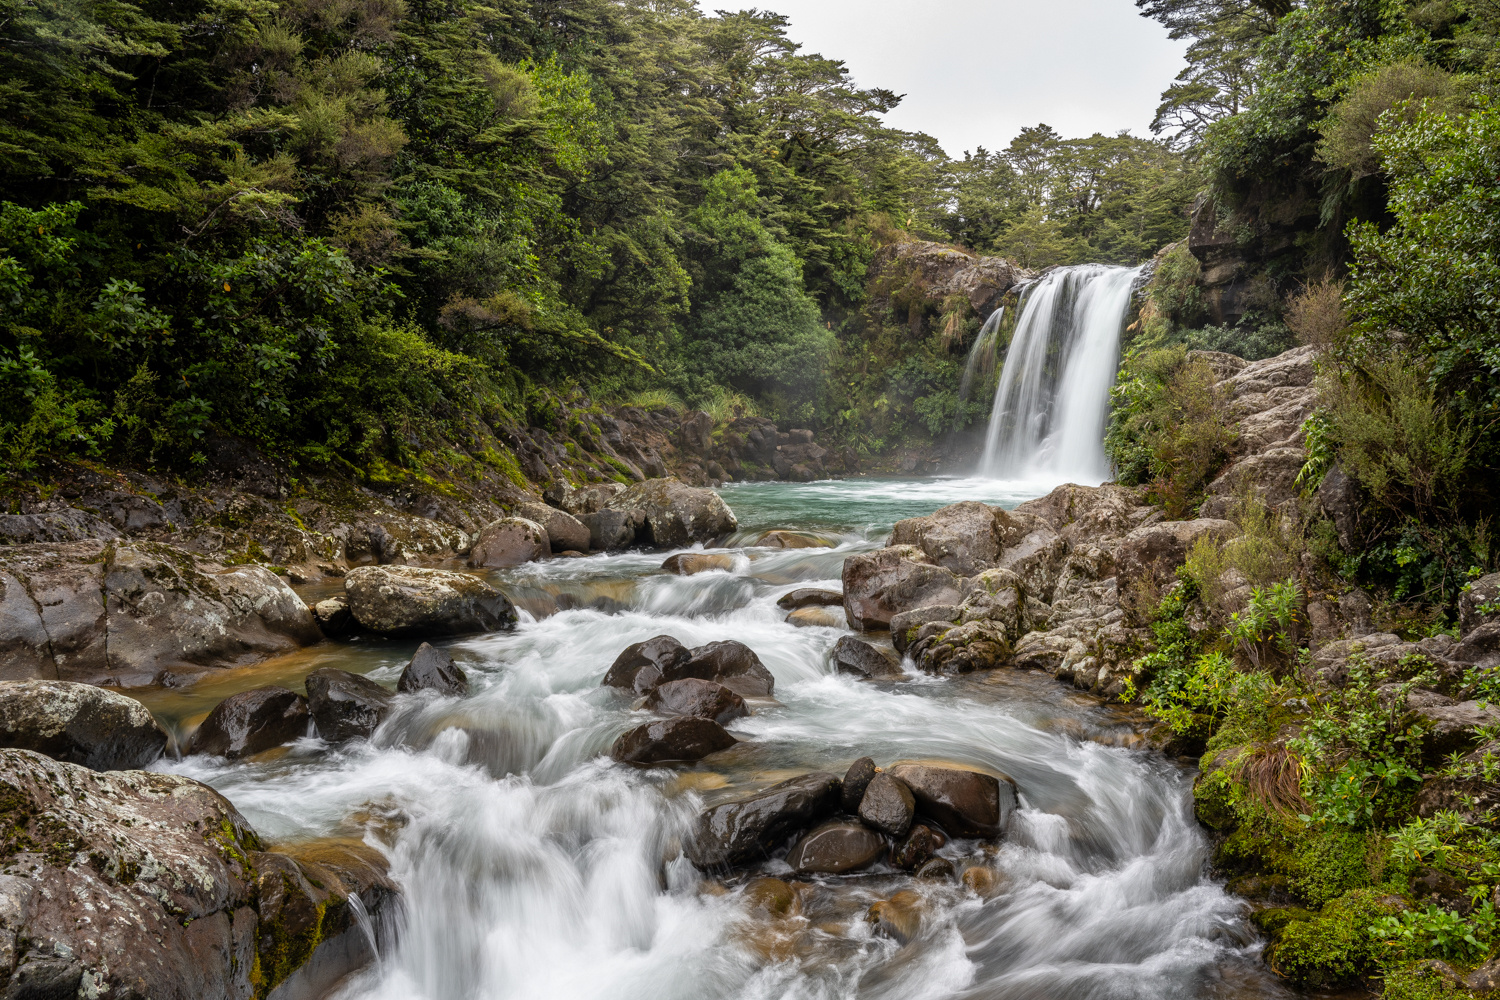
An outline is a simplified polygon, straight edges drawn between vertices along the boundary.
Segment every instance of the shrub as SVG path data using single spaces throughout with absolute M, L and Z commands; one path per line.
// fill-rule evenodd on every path
M 1403 61 L 1385 65 L 1354 80 L 1347 94 L 1332 110 L 1321 128 L 1323 138 L 1318 148 L 1319 157 L 1331 167 L 1347 170 L 1356 178 L 1378 172 L 1381 168 L 1381 157 L 1373 142 L 1378 129 L 1412 121 L 1421 111 L 1445 108 L 1453 104 L 1456 89 L 1452 75 L 1441 69 L 1416 61 Z
M 1329 347 L 1348 326 L 1348 314 L 1343 301 L 1344 285 L 1341 280 L 1325 277 L 1308 284 L 1299 292 L 1290 297 L 1285 308 L 1284 319 L 1286 325 L 1296 337 L 1299 344 L 1321 348 Z

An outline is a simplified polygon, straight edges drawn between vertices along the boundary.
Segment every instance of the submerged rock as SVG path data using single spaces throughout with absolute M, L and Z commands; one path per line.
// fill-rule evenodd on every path
M 477 577 L 462 573 L 405 566 L 367 566 L 351 569 L 344 580 L 351 613 L 363 628 L 380 634 L 395 636 L 446 636 L 491 631 L 512 626 L 518 618 L 510 599 Z
M 853 674 L 870 679 L 897 679 L 905 676 L 899 664 L 895 662 L 880 649 L 864 641 L 851 636 L 842 636 L 836 644 L 833 653 L 833 665 L 838 672 Z
M 880 834 L 856 822 L 835 820 L 818 826 L 802 838 L 787 855 L 787 862 L 798 874 L 840 874 L 870 866 L 885 850 L 885 840 Z
M 889 899 L 876 902 L 867 912 L 866 919 L 873 927 L 874 933 L 891 938 L 902 944 L 909 943 L 919 933 L 926 907 L 920 895 L 912 890 L 902 890 Z
M 841 610 L 828 607 L 803 607 L 790 612 L 785 621 L 796 627 L 820 627 L 845 628 L 848 620 Z
M 144 705 L 135 699 L 91 685 L 61 681 L 31 680 L 0 682 L 0 746 L 34 751 L 55 759 L 101 771 L 141 769 L 161 756 L 169 738 Z
M 785 610 L 796 610 L 801 608 L 818 606 L 843 607 L 843 593 L 836 591 L 814 588 L 800 588 L 790 592 L 778 599 L 777 606 Z
M 892 853 L 892 865 L 908 870 L 917 870 L 939 850 L 947 841 L 941 832 L 924 823 L 914 823 L 907 834 L 896 845 Z
M 308 694 L 309 709 L 323 738 L 334 743 L 370 737 L 390 712 L 395 696 L 392 692 L 368 678 L 335 668 L 318 669 L 307 677 L 305 683 Z
M 1006 776 L 1003 781 L 995 776 L 978 772 L 916 764 L 898 764 L 889 769 L 889 773 L 903 782 L 914 794 L 918 813 L 933 820 L 952 836 L 992 838 L 1004 830 L 1016 806 L 1016 792 L 1014 782 Z
M 285 688 L 270 686 L 240 692 L 218 703 L 193 734 L 187 751 L 189 755 L 218 756 L 235 759 L 274 749 L 309 734 L 311 718 L 307 699 Z
M 674 715 L 691 716 L 710 719 L 721 725 L 750 714 L 743 698 L 732 690 L 716 682 L 694 678 L 686 678 L 658 685 L 647 698 L 644 707 L 648 709 Z
M 662 569 L 671 574 L 684 576 L 713 571 L 728 571 L 733 569 L 734 561 L 732 556 L 720 553 L 688 552 L 670 556 L 662 565 Z
M 741 864 L 765 857 L 787 838 L 832 814 L 838 807 L 840 799 L 840 782 L 837 776 L 825 773 L 812 773 L 782 782 L 745 799 L 713 806 L 702 814 L 696 834 L 688 849 L 688 858 L 701 870 Z
M 456 665 L 451 655 L 445 650 L 424 642 L 418 648 L 399 678 L 396 689 L 400 693 L 413 693 L 424 690 L 433 690 L 444 696 L 463 697 L 468 693 L 469 683 L 465 672 Z
M 821 537 L 802 532 L 783 530 L 774 530 L 763 533 L 755 542 L 755 546 L 785 549 L 826 548 L 835 548 L 835 543 Z
M 649 723 L 621 735 L 612 747 L 610 756 L 616 761 L 648 765 L 671 762 L 693 762 L 734 745 L 737 741 L 713 720 L 694 716 L 680 716 L 671 719 Z
M 659 548 L 671 548 L 687 546 L 697 542 L 708 542 L 730 534 L 738 527 L 735 515 L 714 490 L 687 486 L 675 479 L 657 478 L 632 485 L 608 500 L 605 509 L 617 511 L 640 511 L 644 516 L 644 530 L 649 536 L 649 543 Z
M 481 529 L 468 555 L 468 565 L 477 568 L 506 568 L 545 558 L 552 551 L 548 533 L 539 523 L 522 517 L 508 517 L 491 522 Z
M 858 804 L 857 815 L 869 827 L 895 837 L 900 837 L 906 834 L 912 823 L 915 814 L 916 802 L 912 792 L 901 780 L 888 773 L 881 772 L 873 776 Z

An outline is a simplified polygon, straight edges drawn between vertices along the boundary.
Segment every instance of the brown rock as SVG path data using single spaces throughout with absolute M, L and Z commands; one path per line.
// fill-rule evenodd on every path
M 737 741 L 717 723 L 709 719 L 687 716 L 680 716 L 666 720 L 649 723 L 632 730 L 619 737 L 611 749 L 611 758 L 621 762 L 648 765 L 671 762 L 693 762 L 734 745 Z
M 952 862 L 945 858 L 939 857 L 931 857 L 918 868 L 915 873 L 915 877 L 919 879 L 938 880 L 950 880 L 955 877 L 956 871 Z
M 826 607 L 805 607 L 790 612 L 785 620 L 794 627 L 816 627 L 843 628 L 847 627 L 847 620 L 842 610 Z
M 222 701 L 212 710 L 192 736 L 187 753 L 237 759 L 278 747 L 310 734 L 311 720 L 307 699 L 284 688 L 271 686 L 237 693 Z
M 839 874 L 867 867 L 879 858 L 885 848 L 885 841 L 879 834 L 858 823 L 843 821 L 831 821 L 814 829 L 798 842 L 787 857 L 787 863 L 800 874 Z
M 920 895 L 912 890 L 902 890 L 887 900 L 878 901 L 870 907 L 866 917 L 867 921 L 874 926 L 875 933 L 892 938 L 902 944 L 910 943 L 919 932 L 926 907 Z
M 857 814 L 864 823 L 874 829 L 894 837 L 901 837 L 906 834 L 911 825 L 915 812 L 916 805 L 914 796 L 901 780 L 887 773 L 878 773 L 871 780 L 859 803 Z
M 662 565 L 662 569 L 671 574 L 684 576 L 711 571 L 728 571 L 733 569 L 734 561 L 732 556 L 720 553 L 687 552 L 670 556 Z
M 368 678 L 335 668 L 325 667 L 311 673 L 305 680 L 310 712 L 322 737 L 334 743 L 370 737 L 390 712 L 395 697 L 392 692 Z
M 733 640 L 723 640 L 693 648 L 687 661 L 664 672 L 664 679 L 670 680 L 691 677 L 715 681 L 746 697 L 763 697 L 771 695 L 774 688 L 774 677 L 754 652 L 743 643 Z
M 994 869 L 981 865 L 977 865 L 968 868 L 962 873 L 961 881 L 966 888 L 983 898 L 990 898 L 1000 886 L 1000 877 Z
M 29 680 L 0 682 L 0 746 L 35 751 L 56 759 L 100 771 L 129 770 L 145 767 L 161 756 L 169 738 L 143 704 L 128 696 L 90 685 L 63 681 Z
M 515 515 L 538 524 L 546 534 L 552 553 L 560 553 L 572 550 L 587 550 L 590 545 L 590 532 L 588 527 L 571 514 L 545 504 L 537 503 L 524 503 L 516 506 L 514 510 Z
M 837 776 L 825 773 L 812 773 L 782 782 L 747 798 L 715 806 L 702 813 L 696 834 L 688 849 L 688 856 L 694 865 L 704 870 L 745 863 L 767 856 L 788 837 L 833 813 L 840 802 L 840 782 Z
M 489 523 L 482 528 L 468 555 L 468 565 L 477 568 L 500 568 L 511 567 L 544 558 L 551 552 L 551 544 L 546 530 L 537 522 L 521 517 L 508 517 Z
M 916 870 L 948 842 L 941 832 L 923 823 L 915 823 L 904 838 L 898 842 L 892 853 L 892 865 L 908 870 Z
M 823 548 L 834 548 L 835 544 L 827 539 L 805 533 L 781 530 L 775 530 L 764 533 L 756 542 L 756 546 L 786 549 Z
M 647 709 L 673 715 L 692 716 L 713 720 L 721 725 L 750 714 L 742 697 L 722 684 L 697 678 L 686 678 L 661 684 L 651 691 L 644 705 Z
M 661 635 L 640 643 L 633 644 L 620 653 L 609 669 L 601 685 L 637 691 L 638 695 L 646 693 L 673 674 L 692 657 L 690 652 L 671 636 Z
M 842 781 L 841 803 L 845 812 L 852 814 L 857 814 L 861 802 L 871 781 L 876 775 L 878 770 L 871 757 L 861 757 L 853 762 L 848 769 Z
M 899 546 L 851 556 L 845 560 L 842 574 L 845 612 L 851 625 L 868 630 L 888 628 L 893 618 L 904 610 L 931 605 L 958 604 L 961 599 L 961 581 L 951 570 L 927 563 L 921 550 L 911 546 Z
M 1016 793 L 1013 781 L 978 772 L 916 764 L 898 764 L 888 770 L 908 786 L 915 797 L 919 814 L 934 820 L 953 836 L 990 838 L 999 835 L 1004 830 L 1016 805 Z
M 778 599 L 777 606 L 785 610 L 794 610 L 806 607 L 820 606 L 841 607 L 843 603 L 842 592 L 812 588 L 801 588 L 792 591 Z
M 744 890 L 744 897 L 752 906 L 761 908 L 776 916 L 783 916 L 793 912 L 797 902 L 796 893 L 792 886 L 780 879 L 765 877 L 750 880 Z

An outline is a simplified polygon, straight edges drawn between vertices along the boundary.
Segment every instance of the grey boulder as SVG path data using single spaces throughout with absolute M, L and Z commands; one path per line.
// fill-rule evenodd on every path
M 62 681 L 30 680 L 0 682 L 0 746 L 37 752 L 54 759 L 100 771 L 141 769 L 161 756 L 169 737 L 140 701 L 92 685 Z
M 851 674 L 869 679 L 896 679 L 904 676 L 901 666 L 879 648 L 852 636 L 843 636 L 836 643 L 833 652 L 833 663 L 837 672 Z
M 468 565 L 477 568 L 507 568 L 544 558 L 552 551 L 548 534 L 540 524 L 522 517 L 508 517 L 490 523 L 481 528 L 468 554 Z
M 477 577 L 462 573 L 405 566 L 362 566 L 349 571 L 344 580 L 351 614 L 363 628 L 380 634 L 394 636 L 445 636 L 498 630 L 513 625 L 518 618 L 510 599 Z
M 685 547 L 695 542 L 707 542 L 732 533 L 738 526 L 735 516 L 719 495 L 713 490 L 688 486 L 675 479 L 660 478 L 634 484 L 609 499 L 605 508 L 617 511 L 640 511 L 644 516 L 644 528 L 652 545 L 661 548 Z
M 591 542 L 590 529 L 573 515 L 546 504 L 532 502 L 520 504 L 513 510 L 516 515 L 540 525 L 545 532 L 552 552 L 576 551 L 588 552 Z

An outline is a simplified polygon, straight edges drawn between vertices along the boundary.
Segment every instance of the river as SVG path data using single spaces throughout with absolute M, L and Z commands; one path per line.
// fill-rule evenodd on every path
M 1039 490 L 987 480 L 854 480 L 805 484 L 733 484 L 722 490 L 741 522 L 740 542 L 773 527 L 824 535 L 834 548 L 739 548 L 733 570 L 679 578 L 659 572 L 664 552 L 557 559 L 493 575 L 524 611 L 519 628 L 450 645 L 472 682 L 467 699 L 407 698 L 371 741 L 332 750 L 313 738 L 253 761 L 232 763 L 194 758 L 164 765 L 219 788 L 271 842 L 355 836 L 385 849 L 406 898 L 400 940 L 340 993 L 342 1000 L 649 1000 L 840 998 L 1039 1000 L 1289 997 L 1265 969 L 1243 905 L 1207 876 L 1208 842 L 1191 815 L 1191 771 L 1139 746 L 1136 718 L 1041 675 L 1016 671 L 874 683 L 832 673 L 828 654 L 844 629 L 790 626 L 774 601 L 795 586 L 837 586 L 844 556 L 878 546 L 896 520 L 967 498 L 1013 507 Z M 789 915 L 775 916 L 751 903 L 741 879 L 705 880 L 680 856 L 680 843 L 700 809 L 814 769 L 839 773 L 864 754 L 883 766 L 897 760 L 947 760 L 1011 775 L 1024 805 L 999 844 L 956 841 L 942 851 L 960 868 L 981 864 L 995 872 L 995 890 L 984 899 L 953 881 L 919 881 L 881 864 L 863 874 L 809 881 Z M 752 701 L 753 714 L 727 727 L 742 743 L 693 766 L 636 770 L 603 757 L 617 735 L 643 721 L 627 696 L 598 684 L 620 649 L 660 633 L 692 645 L 732 637 L 752 647 L 776 676 L 775 700 Z M 301 675 L 334 664 L 393 685 L 415 643 L 363 641 L 322 646 L 183 691 L 143 699 L 179 733 L 231 691 L 273 682 L 299 688 Z M 918 921 L 905 943 L 875 932 L 864 917 L 871 904 L 903 890 Z M 763 870 L 794 880 L 779 860 Z

